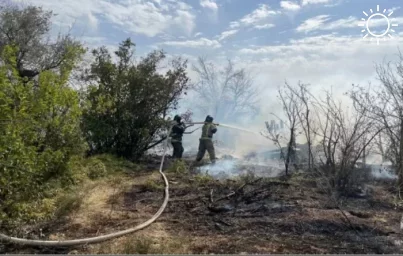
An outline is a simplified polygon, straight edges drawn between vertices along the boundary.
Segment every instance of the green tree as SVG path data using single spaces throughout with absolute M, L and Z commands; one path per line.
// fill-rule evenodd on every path
M 32 6 L 28 6 L 21 8 L 15 4 L 6 5 L 0 6 L 0 53 L 6 47 L 10 45 L 16 45 L 16 60 L 15 67 L 20 77 L 24 77 L 31 79 L 37 76 L 40 72 L 48 70 L 58 70 L 67 62 L 71 60 L 71 54 L 78 52 L 71 51 L 81 46 L 80 42 L 74 40 L 69 34 L 63 35 L 59 35 L 56 40 L 49 40 L 49 32 L 51 28 L 51 18 L 53 14 L 51 11 L 45 11 L 40 7 Z
M 181 95 L 188 89 L 188 78 L 186 72 L 186 61 L 175 59 L 171 62 L 171 69 L 164 74 L 159 73 L 158 67 L 166 57 L 163 51 L 154 51 L 137 63 L 133 62 L 134 44 L 128 39 L 121 43 L 119 48 L 115 53 L 118 62 L 112 61 L 112 57 L 104 46 L 93 51 L 95 61 L 88 73 L 88 78 L 93 81 L 93 85 L 88 88 L 86 107 L 83 120 L 83 130 L 90 148 L 90 153 L 111 153 L 131 159 L 136 159 L 142 156 L 145 151 L 162 141 L 167 123 L 164 119 L 170 111 L 176 108 Z
M 1 59 L 4 64 L 0 66 L 0 202 L 0 221 L 30 218 L 32 211 L 28 204 L 41 198 L 49 187 L 68 181 L 71 173 L 68 167 L 69 160 L 73 155 L 80 154 L 85 149 L 80 130 L 81 111 L 79 105 L 78 93 L 66 85 L 71 71 L 84 52 L 81 47 L 69 48 L 69 54 L 65 56 L 65 61 L 60 66 L 60 72 L 46 71 L 40 72 L 36 82 L 28 82 L 21 78 L 17 67 L 19 48 L 5 45 Z

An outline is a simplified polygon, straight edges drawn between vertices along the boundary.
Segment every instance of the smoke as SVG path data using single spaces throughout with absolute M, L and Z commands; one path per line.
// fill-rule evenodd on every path
M 214 164 L 206 165 L 198 168 L 198 171 L 203 174 L 206 174 L 218 179 L 234 178 L 245 175 L 251 174 L 257 177 L 267 177 L 269 178 L 276 177 L 282 174 L 284 167 L 276 161 L 259 161 L 258 159 L 254 160 L 236 159 L 221 159 Z
M 383 162 L 382 159 L 381 155 L 377 154 L 371 154 L 367 156 L 366 163 L 371 169 L 371 176 L 376 179 L 394 180 L 398 178 L 392 166 L 391 162 Z
M 184 112 L 189 109 L 193 112 L 192 121 L 204 121 L 207 115 L 213 116 L 215 123 L 219 123 L 218 130 L 213 139 L 215 141 L 216 153 L 218 157 L 227 154 L 235 155 L 238 157 L 253 151 L 273 147 L 272 143 L 258 133 L 265 128 L 265 123 L 269 117 L 271 112 L 282 112 L 281 106 L 274 106 L 273 102 L 276 96 L 272 95 L 264 98 L 265 105 L 265 109 L 261 107 L 261 93 L 263 89 L 263 85 L 254 81 L 255 76 L 254 69 L 246 68 L 242 70 L 226 59 L 222 59 L 222 63 L 211 63 L 207 60 L 200 60 L 194 64 L 198 69 L 190 69 L 189 74 L 193 82 L 200 85 L 187 93 L 187 97 L 182 100 L 180 105 L 182 109 L 179 111 Z M 199 130 L 193 134 L 184 136 L 183 145 L 193 152 L 197 151 L 201 131 Z M 235 97 L 234 93 L 242 93 L 242 95 Z M 202 73 L 208 71 L 208 75 Z M 228 81 L 228 77 L 234 78 Z M 202 91 L 200 86 L 204 86 Z
M 198 169 L 201 173 L 205 173 L 214 177 L 234 177 L 239 175 L 239 173 L 237 173 L 237 161 L 233 160 L 220 160 L 215 163 L 216 164 L 210 165 L 206 165 L 198 168 Z
M 381 164 L 383 165 L 371 165 L 371 175 L 376 179 L 394 180 L 398 178 L 396 174 L 394 174 L 393 167 L 392 169 L 391 165 L 385 165 Z
M 238 125 L 234 127 L 234 125 L 222 124 L 217 127 L 218 131 L 213 137 L 213 139 L 216 151 L 216 156 L 220 158 L 226 155 L 231 155 L 235 157 L 240 158 L 249 153 L 256 151 L 269 150 L 274 148 L 273 143 L 259 134 L 259 133 L 264 127 L 264 121 L 260 125 L 252 126 L 244 126 Z M 183 140 L 183 145 L 185 149 L 185 155 L 196 155 L 198 149 L 199 139 L 201 135 L 201 128 L 193 133 L 184 135 Z M 194 130 L 197 126 L 193 127 L 187 129 Z M 194 118 L 195 121 L 203 120 L 205 119 L 198 119 Z M 218 124 L 221 121 L 217 120 Z
M 217 128 L 217 132 L 213 137 L 216 155 L 218 159 L 214 165 L 208 165 L 197 168 L 200 173 L 206 173 L 217 179 L 226 178 L 232 178 L 251 173 L 258 177 L 275 177 L 279 175 L 283 172 L 284 168 L 282 164 L 275 161 L 262 158 L 259 153 L 274 149 L 273 143 L 269 140 L 263 137 L 260 133 L 265 127 L 265 120 L 250 122 L 246 119 L 241 120 L 233 118 L 232 122 L 223 123 L 218 118 L 213 121 L 220 124 Z M 183 139 L 184 153 L 184 157 L 196 157 L 198 149 L 199 141 L 201 134 L 201 130 L 197 130 L 195 133 L 184 135 Z M 205 116 L 196 115 L 193 118 L 194 121 L 203 121 Z M 188 130 L 193 130 L 198 127 L 196 125 Z M 246 156 L 251 154 L 255 156 L 247 158 Z

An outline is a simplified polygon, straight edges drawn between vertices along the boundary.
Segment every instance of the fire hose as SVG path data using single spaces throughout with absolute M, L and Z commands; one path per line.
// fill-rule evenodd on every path
M 102 242 L 123 236 L 128 234 L 133 233 L 146 227 L 153 223 L 162 213 L 165 209 L 168 203 L 169 199 L 169 184 L 168 180 L 166 176 L 162 171 L 167 149 L 168 140 L 165 140 L 163 153 L 160 166 L 159 171 L 164 181 L 165 185 L 164 196 L 164 200 L 158 211 L 147 221 L 132 228 L 104 235 L 88 238 L 68 240 L 61 240 L 57 241 L 49 240 L 38 240 L 28 239 L 13 237 L 0 233 L 0 240 L 11 243 L 22 245 L 40 246 L 53 247 L 59 247 L 76 246 L 80 245 L 98 243 Z
M 168 180 L 166 176 L 162 171 L 167 149 L 168 139 L 165 139 L 164 148 L 160 166 L 159 171 L 164 181 L 165 185 L 164 196 L 164 200 L 158 211 L 147 221 L 132 228 L 108 234 L 94 237 L 80 239 L 64 240 L 60 240 L 56 241 L 52 240 L 38 240 L 21 238 L 9 236 L 4 234 L 0 233 L 0 240 L 11 243 L 22 245 L 40 246 L 53 247 L 59 247 L 76 246 L 80 245 L 98 243 L 102 242 L 123 236 L 140 230 L 146 227 L 155 222 L 165 209 L 168 203 L 169 199 L 169 184 Z M 196 122 L 194 123 L 186 123 L 189 124 L 205 124 L 205 122 Z

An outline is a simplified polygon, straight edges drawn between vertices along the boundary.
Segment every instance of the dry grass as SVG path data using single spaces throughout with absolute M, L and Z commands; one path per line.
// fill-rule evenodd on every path
M 135 236 L 129 236 L 122 238 L 118 239 L 112 243 L 105 243 L 101 245 L 97 246 L 97 248 L 92 248 L 90 252 L 98 254 L 183 254 L 192 253 L 189 249 L 189 239 L 185 238 L 153 237 L 151 236 L 137 235 Z
M 156 222 L 144 229 L 132 234 L 106 242 L 78 248 L 70 253 L 91 254 L 169 254 L 252 253 L 336 253 L 400 252 L 397 248 L 389 247 L 384 243 L 376 243 L 377 239 L 387 239 L 386 234 L 394 229 L 400 221 L 401 215 L 393 207 L 392 202 L 386 204 L 388 197 L 382 188 L 374 189 L 374 208 L 364 199 L 350 199 L 343 204 L 343 211 L 353 225 L 348 224 L 346 219 L 337 208 L 327 206 L 329 199 L 326 194 L 318 193 L 318 188 L 309 184 L 315 180 L 298 174 L 285 181 L 279 179 L 265 178 L 256 183 L 254 175 L 247 175 L 233 180 L 217 181 L 206 175 L 186 175 L 174 171 L 167 174 L 172 184 L 170 188 L 170 202 L 163 214 Z M 65 201 L 66 209 L 75 209 L 69 213 L 70 223 L 64 228 L 54 232 L 50 239 L 61 239 L 91 237 L 118 231 L 133 227 L 149 219 L 159 208 L 163 199 L 163 183 L 157 170 L 153 172 L 143 172 L 132 175 L 119 172 L 111 176 L 95 180 L 88 180 L 77 195 L 81 200 L 81 204 L 72 203 L 74 195 Z M 215 206 L 235 205 L 238 196 L 245 199 L 239 203 L 236 215 L 231 212 L 210 212 L 210 198 L 214 198 Z M 246 183 L 250 183 L 240 195 L 218 201 L 218 198 L 224 197 Z M 279 208 L 269 208 L 276 203 L 283 206 Z M 358 238 L 354 229 L 358 231 L 364 238 Z M 364 240 L 372 238 L 369 243 Z
M 149 178 L 145 183 L 144 185 L 144 189 L 148 191 L 163 191 L 164 187 L 164 184 L 160 182 L 160 181 L 153 178 Z
M 183 254 L 192 253 L 190 249 L 191 239 L 184 236 L 176 236 L 172 237 L 166 230 L 167 228 L 165 224 L 157 222 L 145 229 L 130 235 L 100 244 L 93 245 L 82 253 L 101 254 Z
M 214 180 L 211 176 L 203 174 L 200 174 L 196 175 L 194 179 L 196 183 L 195 185 L 198 186 L 206 186 L 213 182 L 214 182 Z

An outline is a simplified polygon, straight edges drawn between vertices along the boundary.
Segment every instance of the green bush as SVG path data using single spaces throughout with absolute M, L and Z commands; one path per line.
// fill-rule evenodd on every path
M 101 160 L 94 158 L 89 162 L 88 167 L 88 172 L 87 174 L 90 179 L 95 179 L 99 178 L 104 177 L 107 175 L 107 170 L 105 165 Z
M 95 61 L 89 70 L 88 79 L 94 82 L 86 92 L 82 127 L 89 145 L 91 154 L 98 154 L 109 153 L 133 160 L 140 158 L 146 150 L 161 142 L 168 124 L 164 119 L 166 113 L 174 109 L 177 105 L 181 95 L 188 88 L 188 78 L 186 72 L 186 62 L 179 59 L 172 62 L 172 69 L 163 75 L 158 72 L 158 67 L 165 58 L 165 54 L 160 51 L 153 52 L 137 63 L 133 63 L 133 44 L 129 38 L 121 43 L 119 49 L 115 54 L 118 62 L 114 62 L 112 57 L 105 46 L 93 51 Z
M 45 71 L 40 73 L 37 82 L 30 82 L 18 76 L 16 69 L 16 48 L 9 46 L 4 48 L 1 58 L 4 62 L 0 69 L 0 124 L 0 221 L 15 220 L 29 220 L 36 219 L 31 215 L 32 209 L 32 202 L 44 198 L 47 191 L 57 186 L 69 184 L 71 180 L 71 171 L 69 167 L 69 162 L 72 157 L 82 153 L 85 149 L 84 142 L 80 133 L 80 125 L 81 111 L 79 105 L 78 93 L 67 85 L 68 78 L 74 63 L 83 51 L 81 48 L 71 49 L 71 59 L 66 57 L 66 62 L 62 65 L 61 72 Z

